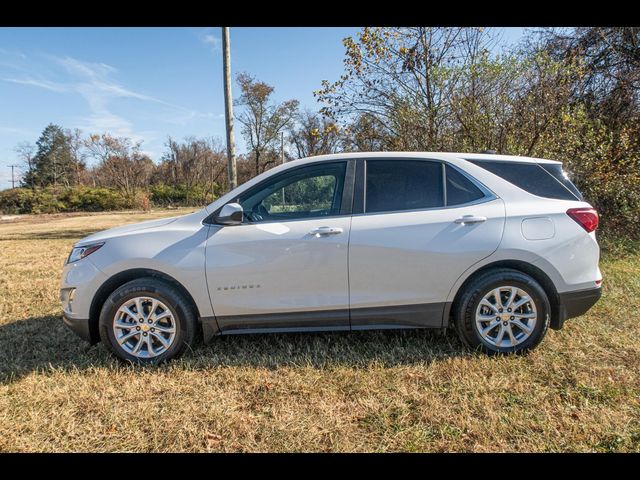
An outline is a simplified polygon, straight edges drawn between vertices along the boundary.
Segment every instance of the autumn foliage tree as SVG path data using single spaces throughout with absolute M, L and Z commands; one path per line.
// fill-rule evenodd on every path
M 281 133 L 293 122 L 299 104 L 298 100 L 288 100 L 281 103 L 275 103 L 272 99 L 274 88 L 266 83 L 257 80 L 249 74 L 242 73 L 237 76 L 237 81 L 241 91 L 241 96 L 233 103 L 242 108 L 237 117 L 242 126 L 242 133 L 246 141 L 255 164 L 255 175 L 259 174 L 268 166 L 277 162 L 278 141 Z
M 295 122 L 290 126 L 288 138 L 293 148 L 295 155 L 300 158 L 319 155 L 336 153 L 344 149 L 344 133 L 335 121 L 309 109 L 305 109 L 297 114 L 295 118 Z

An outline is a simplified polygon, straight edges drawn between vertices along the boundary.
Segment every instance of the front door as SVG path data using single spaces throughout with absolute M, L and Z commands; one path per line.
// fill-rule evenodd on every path
M 349 329 L 347 253 L 351 219 L 350 215 L 352 187 L 344 178 L 352 179 L 353 175 L 347 175 L 348 168 L 355 168 L 348 162 L 320 162 L 310 165 L 293 168 L 264 181 L 240 195 L 238 201 L 243 207 L 245 218 L 243 224 L 232 226 L 211 225 L 206 252 L 206 276 L 215 315 L 221 331 L 301 330 Z

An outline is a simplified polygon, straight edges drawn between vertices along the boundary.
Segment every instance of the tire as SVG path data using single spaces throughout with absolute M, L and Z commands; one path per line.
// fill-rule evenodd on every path
M 101 340 L 110 351 L 121 360 L 137 364 L 158 364 L 180 357 L 187 348 L 191 348 L 196 337 L 197 321 L 191 306 L 180 291 L 168 282 L 152 277 L 144 277 L 129 282 L 116 289 L 105 302 L 100 313 L 99 328 Z M 138 315 L 138 306 L 142 307 L 142 315 Z
M 454 322 L 458 335 L 467 346 L 491 354 L 525 353 L 533 349 L 542 341 L 549 327 L 551 309 L 548 297 L 539 283 L 528 275 L 513 269 L 502 268 L 487 271 L 471 282 L 462 293 L 454 308 Z M 501 305 L 497 305 L 495 292 L 499 292 Z M 509 300 L 514 308 L 508 311 Z M 516 293 L 511 299 L 514 289 Z

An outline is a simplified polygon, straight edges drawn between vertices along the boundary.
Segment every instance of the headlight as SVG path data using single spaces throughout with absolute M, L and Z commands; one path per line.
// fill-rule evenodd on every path
M 82 259 L 96 251 L 104 245 L 104 242 L 99 243 L 88 245 L 73 248 L 67 260 L 67 263 L 72 263 Z

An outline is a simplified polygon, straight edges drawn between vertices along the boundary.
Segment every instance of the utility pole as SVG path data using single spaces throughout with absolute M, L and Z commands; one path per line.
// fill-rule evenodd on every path
M 284 132 L 281 132 L 281 164 L 285 164 L 284 147 Z M 286 205 L 285 198 L 285 189 L 283 186 L 282 191 L 282 205 Z
M 237 185 L 236 159 L 235 156 L 235 143 L 233 127 L 233 109 L 231 93 L 230 51 L 229 27 L 222 27 L 223 47 L 223 64 L 224 84 L 225 106 L 226 131 L 227 141 L 228 171 L 228 176 L 229 190 L 234 189 Z
M 281 132 L 281 163 L 283 164 L 285 163 L 284 144 L 284 132 Z
M 15 181 L 14 172 L 14 168 L 19 167 L 16 165 L 10 165 L 11 169 L 11 175 L 12 189 L 16 188 L 15 187 Z

